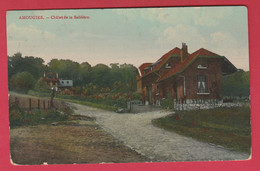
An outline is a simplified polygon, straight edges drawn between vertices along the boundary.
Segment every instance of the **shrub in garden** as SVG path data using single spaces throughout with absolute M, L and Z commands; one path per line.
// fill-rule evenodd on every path
M 16 126 L 20 126 L 23 125 L 24 116 L 22 115 L 24 115 L 22 111 L 21 111 L 17 108 L 15 108 L 11 110 L 10 109 L 9 116 L 10 127 Z
M 20 108 L 16 106 L 9 108 L 9 123 L 11 128 L 19 126 L 31 125 L 44 124 L 53 122 L 62 121 L 66 120 L 70 114 L 70 110 L 67 110 L 63 112 L 60 112 L 53 109 L 49 110 L 41 110 L 35 109 L 31 111 L 30 110 L 20 109 Z
M 137 92 L 134 92 L 132 95 L 132 99 L 135 100 L 140 100 L 142 96 L 142 94 Z
M 167 93 L 167 98 L 163 99 L 161 103 L 162 108 L 165 109 L 169 109 L 173 110 L 174 108 L 174 104 L 173 99 L 171 95 L 171 93 Z

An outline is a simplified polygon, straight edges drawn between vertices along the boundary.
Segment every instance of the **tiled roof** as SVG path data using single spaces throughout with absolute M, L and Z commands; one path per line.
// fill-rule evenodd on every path
M 140 66 L 139 67 L 141 74 L 142 77 L 144 74 L 144 69 L 151 65 L 153 63 L 144 63 Z
M 157 81 L 161 81 L 173 75 L 181 72 L 186 69 L 186 67 L 190 65 L 197 57 L 218 57 L 222 58 L 224 56 L 221 56 L 212 52 L 209 51 L 203 48 L 202 48 L 198 50 L 193 53 L 187 57 L 187 59 L 182 62 L 181 62 L 175 66 L 175 67 L 170 70 Z
M 161 68 L 161 67 L 171 56 L 176 55 L 180 55 L 181 50 L 177 47 L 175 47 L 175 48 L 171 50 L 165 54 L 159 59 L 154 63 L 146 63 L 142 64 L 139 68 L 142 75 L 143 76 L 145 76 Z M 147 67 L 153 65 L 151 64 L 156 64 L 156 65 L 153 69 L 149 71 L 145 74 L 144 71 L 145 67 L 146 69 Z
M 171 50 L 162 56 L 158 61 L 161 61 L 156 65 L 157 66 L 153 68 L 153 71 L 155 71 L 160 68 L 161 68 L 162 65 L 173 55 L 180 55 L 181 51 L 178 47 L 175 47 L 175 48 Z

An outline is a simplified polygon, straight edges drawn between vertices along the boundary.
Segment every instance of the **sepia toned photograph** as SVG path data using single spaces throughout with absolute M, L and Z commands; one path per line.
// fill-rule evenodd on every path
M 10 149 L 10 162 L 15 165 L 83 164 L 96 163 L 132 163 L 155 162 L 214 161 L 251 160 L 250 92 L 249 77 L 249 57 L 247 8 L 243 6 L 219 6 L 217 7 L 188 7 L 85 9 L 57 10 L 20 10 L 8 11 L 6 15 L 9 105 Z

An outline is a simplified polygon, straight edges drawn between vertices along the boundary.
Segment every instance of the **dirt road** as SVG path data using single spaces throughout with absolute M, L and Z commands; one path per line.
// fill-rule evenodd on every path
M 159 128 L 153 126 L 150 120 L 157 118 L 165 116 L 171 113 L 159 111 L 136 114 L 120 114 L 97 109 L 82 105 L 69 103 L 70 106 L 72 106 L 77 114 L 93 117 L 95 117 L 98 124 L 102 127 L 109 133 L 122 142 L 127 146 L 133 149 L 139 153 L 149 158 L 154 162 L 171 161 L 208 161 L 231 160 L 247 160 L 250 156 L 246 154 L 230 151 L 221 147 L 197 141 L 191 138 L 182 136 L 175 133 L 169 132 Z

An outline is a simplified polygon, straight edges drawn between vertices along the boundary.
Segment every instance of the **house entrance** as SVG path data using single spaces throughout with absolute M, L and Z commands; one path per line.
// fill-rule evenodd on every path
M 177 90 L 177 82 L 175 80 L 173 84 L 174 94 L 173 98 L 177 99 L 176 100 L 176 102 L 178 97 Z
M 150 106 L 152 103 L 152 86 L 148 86 L 148 99 Z

